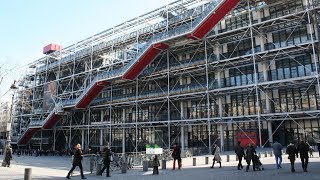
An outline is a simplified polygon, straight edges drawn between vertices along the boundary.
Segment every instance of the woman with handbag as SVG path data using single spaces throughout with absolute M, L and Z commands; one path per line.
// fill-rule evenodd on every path
M 82 162 L 81 162 L 83 158 L 83 157 L 80 144 L 77 144 L 75 147 L 75 151 L 73 160 L 72 167 L 68 174 L 66 178 L 69 179 L 70 179 L 70 175 L 76 167 L 77 166 L 79 166 L 81 174 L 82 179 L 86 179 L 88 178 L 84 177 L 83 173 Z

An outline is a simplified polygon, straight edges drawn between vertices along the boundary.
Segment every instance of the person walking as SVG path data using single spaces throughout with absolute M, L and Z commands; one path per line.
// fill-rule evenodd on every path
M 308 162 L 309 158 L 308 154 L 309 150 L 309 146 L 305 141 L 301 141 L 298 146 L 298 152 L 300 153 L 300 157 L 302 165 L 303 171 L 306 172 L 307 172 Z
M 238 164 L 238 170 L 239 170 L 243 169 L 242 160 L 243 156 L 245 155 L 244 153 L 244 149 L 241 145 L 241 143 L 239 140 L 238 143 L 236 147 L 235 148 L 235 152 L 238 158 L 239 163 Z
M 12 158 L 12 148 L 8 145 L 5 150 L 4 166 L 5 167 L 10 167 L 10 162 Z
M 75 147 L 74 157 L 73 160 L 72 167 L 68 173 L 67 177 L 65 178 L 70 179 L 70 175 L 76 167 L 77 166 L 79 166 L 81 174 L 82 179 L 86 179 L 88 178 L 84 177 L 82 164 L 81 160 L 82 162 L 83 157 L 81 149 L 81 145 L 79 144 L 78 143 Z
M 112 151 L 110 150 L 110 146 L 108 145 L 106 145 L 103 150 L 102 152 L 103 156 L 103 160 L 104 166 L 101 171 L 100 173 L 101 177 L 105 169 L 107 170 L 106 175 L 106 177 L 111 177 L 110 174 L 110 164 L 113 160 Z
M 90 174 L 94 173 L 93 172 L 93 170 L 95 166 L 95 155 L 92 150 L 92 148 L 90 145 L 87 151 L 87 155 L 90 156 L 90 160 L 89 158 L 90 164 Z
M 288 159 L 290 160 L 291 166 L 291 171 L 292 173 L 295 172 L 295 167 L 294 167 L 296 156 L 298 157 L 298 151 L 294 144 L 291 141 L 290 143 L 287 147 L 286 152 L 288 155 Z
M 172 156 L 174 160 L 173 163 L 173 170 L 175 170 L 175 163 L 177 159 L 178 162 L 178 169 L 181 169 L 182 164 L 181 163 L 181 148 L 176 144 L 178 143 L 175 143 L 173 149 Z
M 317 147 L 319 155 L 320 158 L 320 141 L 318 144 L 317 142 Z
M 281 164 L 282 162 L 282 152 L 283 146 L 278 142 L 276 140 L 272 146 L 274 155 L 275 155 L 276 164 L 278 169 L 282 168 Z
M 246 154 L 246 158 L 245 156 L 247 164 L 246 172 L 248 172 L 250 167 L 251 162 L 252 160 L 253 169 L 255 172 L 255 165 L 253 161 L 254 155 L 256 155 L 256 151 L 253 145 L 254 144 L 249 144 L 248 148 L 247 146 Z
M 219 146 L 216 145 L 218 144 L 214 144 L 213 151 L 212 150 L 212 155 L 214 155 L 212 167 L 211 165 L 211 168 L 214 168 L 214 165 L 216 161 L 220 164 L 219 168 L 223 167 L 221 165 L 221 161 L 220 150 Z
M 153 175 L 157 174 L 158 176 L 159 172 L 158 168 L 160 165 L 160 161 L 159 163 L 158 155 L 155 155 L 154 159 L 153 160 Z

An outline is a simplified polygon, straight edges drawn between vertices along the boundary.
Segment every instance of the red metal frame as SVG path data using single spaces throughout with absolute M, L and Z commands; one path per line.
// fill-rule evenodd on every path
M 187 35 L 188 38 L 196 40 L 201 39 L 208 33 L 209 33 L 212 28 L 222 19 L 224 18 L 224 16 L 234 8 L 236 7 L 236 5 L 241 1 L 239 0 L 226 0 L 221 6 L 217 8 L 217 10 L 213 13 L 197 28 L 193 31 L 193 33 Z

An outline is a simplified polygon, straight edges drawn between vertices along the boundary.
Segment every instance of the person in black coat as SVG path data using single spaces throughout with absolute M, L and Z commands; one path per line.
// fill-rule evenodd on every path
M 294 144 L 292 142 L 287 146 L 286 153 L 289 155 L 288 158 L 290 160 L 291 166 L 291 172 L 295 172 L 295 170 L 294 166 L 296 155 L 298 158 L 298 151 Z
M 238 166 L 238 170 L 239 170 L 243 169 L 242 160 L 242 159 L 245 154 L 244 153 L 244 149 L 241 145 L 241 144 L 240 140 L 235 148 L 235 152 L 237 156 L 239 161 Z
M 179 146 L 178 147 L 177 143 L 175 143 L 174 146 L 172 154 L 173 160 L 174 158 L 173 165 L 173 170 L 175 170 L 175 163 L 177 159 L 178 162 L 178 169 L 181 169 L 182 164 L 181 163 L 181 150 Z
M 12 158 L 12 150 L 10 146 L 7 146 L 5 150 L 5 156 L 3 164 L 5 164 L 4 168 L 5 167 L 10 167 L 10 162 Z
M 254 172 L 255 170 L 255 164 L 253 162 L 254 155 L 256 154 L 256 151 L 253 145 L 254 144 L 249 144 L 249 145 L 246 152 L 246 158 L 247 166 L 246 170 L 248 173 L 250 165 L 250 164 L 252 160 L 253 168 Z
M 67 177 L 65 178 L 70 179 L 70 175 L 76 167 L 77 166 L 79 166 L 81 174 L 82 179 L 88 179 L 84 177 L 83 173 L 82 162 L 81 162 L 83 158 L 83 157 L 80 144 L 77 144 L 75 147 L 75 151 L 73 161 L 71 170 L 69 171 Z
M 110 149 L 109 145 L 106 145 L 103 150 L 102 152 L 103 158 L 104 167 L 102 169 L 100 175 L 102 176 L 103 173 L 106 168 L 107 170 L 106 178 L 107 177 L 111 177 L 110 174 L 110 164 L 112 161 L 112 153 Z
M 308 151 L 309 153 L 309 146 L 305 141 L 301 141 L 299 145 L 298 146 L 298 152 L 300 153 L 300 157 L 302 165 L 302 167 L 305 173 L 306 171 L 307 173 L 307 169 L 309 156 Z
M 319 154 L 319 158 L 320 156 L 320 143 L 317 143 L 317 147 Z

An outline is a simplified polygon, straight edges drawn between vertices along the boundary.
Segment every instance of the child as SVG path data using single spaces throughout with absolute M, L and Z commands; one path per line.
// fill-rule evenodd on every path
M 158 157 L 156 154 L 153 160 L 153 175 L 158 174 L 159 174 L 159 172 L 158 168 L 160 165 L 160 161 L 159 163 Z

